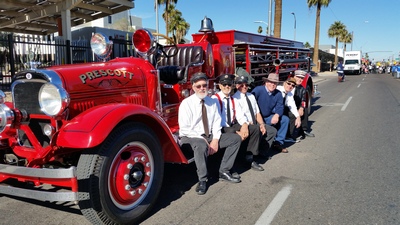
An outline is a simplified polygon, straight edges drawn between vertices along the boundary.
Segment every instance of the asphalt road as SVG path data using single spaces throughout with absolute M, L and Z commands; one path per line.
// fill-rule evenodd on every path
M 346 81 L 338 84 L 335 73 L 323 73 L 313 79 L 318 86 L 319 95 L 315 95 L 310 122 L 315 138 L 308 138 L 289 147 L 289 154 L 275 154 L 270 160 L 261 162 L 266 171 L 260 172 L 254 171 L 242 165 L 238 167 L 242 177 L 242 183 L 234 184 L 218 181 L 217 176 L 218 157 L 211 157 L 209 188 L 205 195 L 199 197 L 194 191 L 196 184 L 195 164 L 185 165 L 166 165 L 165 179 L 162 191 L 156 206 L 149 216 L 142 224 L 148 225 L 161 224 L 217 224 L 221 225 L 266 224 L 339 224 L 400 224 L 400 137 L 400 79 L 394 79 L 390 74 L 364 74 L 357 76 L 347 76 Z M 26 201 L 17 198 L 0 196 L 0 224 L 88 224 L 77 207 L 70 203 L 51 203 L 35 201 Z

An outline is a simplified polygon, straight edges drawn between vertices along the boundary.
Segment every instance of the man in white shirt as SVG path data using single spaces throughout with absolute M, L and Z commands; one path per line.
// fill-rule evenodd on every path
M 260 148 L 264 150 L 261 154 L 265 155 L 268 150 L 272 145 L 275 139 L 277 132 L 276 128 L 272 126 L 265 124 L 260 112 L 257 102 L 253 94 L 248 93 L 249 86 L 248 82 L 248 78 L 245 76 L 238 76 L 235 80 L 237 90 L 233 97 L 237 103 L 237 107 L 241 108 L 243 112 L 245 122 L 251 127 L 255 126 L 259 128 L 261 137 L 265 139 L 267 143 L 261 142 L 261 146 L 255 151 L 249 151 L 253 154 L 251 156 L 260 154 L 259 150 Z M 253 163 L 252 168 L 256 170 L 256 168 L 253 168 Z M 248 157 L 249 153 L 246 157 Z M 264 145 L 267 144 L 267 146 Z
M 241 107 L 237 107 L 237 103 L 231 95 L 235 76 L 230 74 L 225 74 L 218 77 L 217 78 L 218 83 L 220 91 L 211 97 L 216 99 L 219 103 L 222 120 L 222 125 L 221 123 L 223 133 L 236 133 L 241 136 L 242 140 L 241 147 L 246 149 L 246 160 L 251 166 L 251 168 L 257 171 L 262 171 L 264 170 L 254 159 L 253 155 L 258 155 L 259 151 L 260 130 L 259 126 L 255 125 L 249 123 Z
M 299 128 L 301 124 L 301 118 L 297 109 L 295 100 L 294 99 L 294 95 L 292 91 L 295 87 L 296 85 L 296 81 L 294 77 L 290 78 L 281 85 L 277 86 L 277 89 L 282 92 L 282 96 L 284 99 L 284 104 L 285 108 L 284 111 L 284 115 L 286 115 L 289 117 L 290 123 L 289 127 L 294 127 Z M 296 142 L 296 141 L 295 137 L 291 137 L 292 133 L 288 131 L 288 135 L 289 137 L 284 141 L 292 142 Z
M 194 158 L 197 169 L 197 173 L 199 181 L 195 191 L 200 195 L 205 194 L 207 189 L 207 157 L 216 153 L 221 148 L 225 148 L 225 150 L 219 170 L 219 179 L 233 183 L 237 183 L 241 182 L 240 177 L 234 177 L 230 172 L 233 165 L 241 143 L 241 137 L 233 133 L 227 133 L 221 134 L 221 118 L 217 101 L 208 96 L 208 79 L 205 74 L 200 72 L 193 75 L 191 79 L 192 87 L 194 94 L 183 100 L 179 108 L 178 116 L 178 120 L 180 128 L 179 133 L 182 147 L 190 147 L 194 153 Z

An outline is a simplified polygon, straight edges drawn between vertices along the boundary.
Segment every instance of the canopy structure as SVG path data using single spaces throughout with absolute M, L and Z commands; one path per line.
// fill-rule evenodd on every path
M 121 12 L 129 9 L 134 8 L 133 0 L 0 0 L 0 31 L 6 32 L 21 33 L 40 35 L 45 35 L 57 32 L 66 39 L 70 40 L 71 32 L 71 26 L 75 26 L 100 18 Z

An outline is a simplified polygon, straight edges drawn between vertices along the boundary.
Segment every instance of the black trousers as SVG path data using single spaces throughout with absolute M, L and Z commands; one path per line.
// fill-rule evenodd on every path
M 296 119 L 294 115 L 294 114 L 289 111 L 288 114 L 290 120 L 289 125 L 289 133 L 290 137 L 295 138 L 304 134 L 305 131 L 308 131 L 308 111 L 305 107 L 303 116 L 301 116 L 301 125 L 299 129 L 296 129 L 295 125 L 295 121 Z
M 249 137 L 244 140 L 241 145 L 241 149 L 245 148 L 247 153 L 251 153 L 254 155 L 258 155 L 259 153 L 259 146 L 261 135 L 259 125 L 255 125 L 251 124 L 252 125 L 248 125 L 249 129 Z M 239 124 L 235 124 L 230 127 L 224 127 L 222 130 L 223 133 L 235 133 L 241 129 L 241 125 Z

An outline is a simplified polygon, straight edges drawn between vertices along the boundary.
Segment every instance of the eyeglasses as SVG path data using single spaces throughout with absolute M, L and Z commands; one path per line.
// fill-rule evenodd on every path
M 205 84 L 200 84 L 202 85 L 196 85 L 195 87 L 198 89 L 202 88 L 201 87 L 205 88 L 209 85 Z
M 292 83 L 286 82 L 286 84 L 294 88 L 296 85 Z
M 243 86 L 248 87 L 249 87 L 249 84 L 245 83 L 241 83 L 240 85 L 239 83 L 240 87 L 245 87 Z

